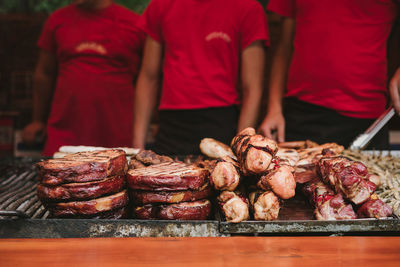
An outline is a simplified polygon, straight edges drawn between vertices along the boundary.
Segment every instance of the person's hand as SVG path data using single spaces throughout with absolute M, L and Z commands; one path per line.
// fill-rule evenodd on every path
M 285 138 L 284 134 L 285 132 L 285 121 L 282 112 L 269 112 L 261 124 L 258 130 L 258 132 L 271 139 L 276 139 L 273 137 L 273 133 L 275 130 L 277 135 L 276 138 L 279 143 L 280 142 L 284 142 Z
M 22 134 L 22 138 L 24 143 L 30 146 L 34 145 L 38 140 L 43 140 L 45 135 L 45 125 L 43 122 L 35 121 L 27 125 L 24 129 Z
M 390 94 L 393 105 L 398 115 L 399 113 L 400 115 L 400 68 L 398 68 L 391 80 L 389 86 Z

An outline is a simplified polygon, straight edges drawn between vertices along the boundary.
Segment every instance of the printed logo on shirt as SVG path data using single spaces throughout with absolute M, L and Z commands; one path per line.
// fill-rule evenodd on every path
M 82 42 L 75 48 L 76 52 L 91 51 L 93 51 L 103 55 L 107 54 L 107 49 L 102 45 L 95 42 Z
M 209 34 L 208 34 L 205 39 L 207 41 L 211 41 L 213 39 L 222 39 L 228 43 L 231 42 L 231 38 L 226 33 L 222 32 L 213 32 Z

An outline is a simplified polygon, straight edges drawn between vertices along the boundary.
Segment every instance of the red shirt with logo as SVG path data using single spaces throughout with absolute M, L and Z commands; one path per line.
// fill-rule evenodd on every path
M 288 77 L 286 97 L 295 97 L 303 101 L 333 109 L 344 116 L 363 118 L 376 118 L 384 111 L 387 100 L 387 74 L 386 43 L 396 16 L 396 3 L 392 0 L 269 0 L 268 9 L 281 15 L 294 18 L 296 22 L 296 30 L 294 42 L 294 49 Z
M 85 145 L 111 147 L 131 146 L 132 138 L 133 101 L 134 93 L 134 79 L 137 74 L 145 35 L 137 26 L 138 15 L 117 4 L 113 4 L 107 8 L 96 11 L 85 11 L 71 5 L 56 11 L 49 18 L 45 25 L 38 43 L 39 47 L 56 55 L 58 66 L 57 82 L 53 98 L 47 129 L 48 137 L 43 154 L 52 155 L 61 145 Z
M 254 0 L 152 0 L 141 18 L 140 25 L 149 36 L 164 46 L 163 81 L 160 109 L 196 109 L 214 107 L 224 107 L 239 103 L 239 96 L 237 89 L 240 55 L 243 50 L 256 40 L 263 40 L 268 46 L 268 33 L 266 17 L 264 10 L 260 4 Z

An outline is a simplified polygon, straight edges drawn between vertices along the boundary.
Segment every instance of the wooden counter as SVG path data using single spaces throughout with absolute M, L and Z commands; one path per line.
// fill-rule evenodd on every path
M 337 266 L 400 266 L 400 237 L 224 237 L 219 238 L 99 238 L 77 239 L 0 239 L 0 266 L 58 266 L 62 265 L 79 266 L 111 266 L 115 267 L 132 265 L 177 266 L 258 266 L 262 263 L 266 266 L 316 266 L 320 267 Z

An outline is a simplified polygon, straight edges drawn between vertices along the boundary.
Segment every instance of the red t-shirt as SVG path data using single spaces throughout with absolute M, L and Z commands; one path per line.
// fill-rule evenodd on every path
M 281 15 L 294 18 L 296 22 L 296 32 L 294 42 L 294 50 L 290 67 L 286 96 L 295 97 L 303 101 L 333 109 L 345 116 L 364 118 L 376 118 L 384 111 L 387 100 L 387 74 L 386 43 L 396 16 L 396 5 L 393 0 L 269 0 L 268 9 Z
M 116 4 L 112 5 L 104 9 L 92 12 L 81 10 L 72 4 L 53 13 L 46 22 L 38 43 L 39 47 L 56 55 L 58 63 L 58 71 L 56 88 L 54 94 L 47 129 L 48 136 L 43 155 L 52 155 L 62 145 L 86 145 L 112 147 L 125 146 L 130 146 L 132 141 L 132 123 L 133 115 L 134 79 L 137 74 L 145 35 L 137 26 L 138 15 Z
M 163 81 L 160 109 L 194 109 L 214 107 L 223 107 L 239 103 L 239 96 L 237 90 L 240 54 L 244 49 L 256 40 L 264 40 L 268 46 L 268 32 L 265 12 L 261 5 L 254 0 L 152 0 L 141 18 L 140 25 L 149 36 L 164 46 Z

